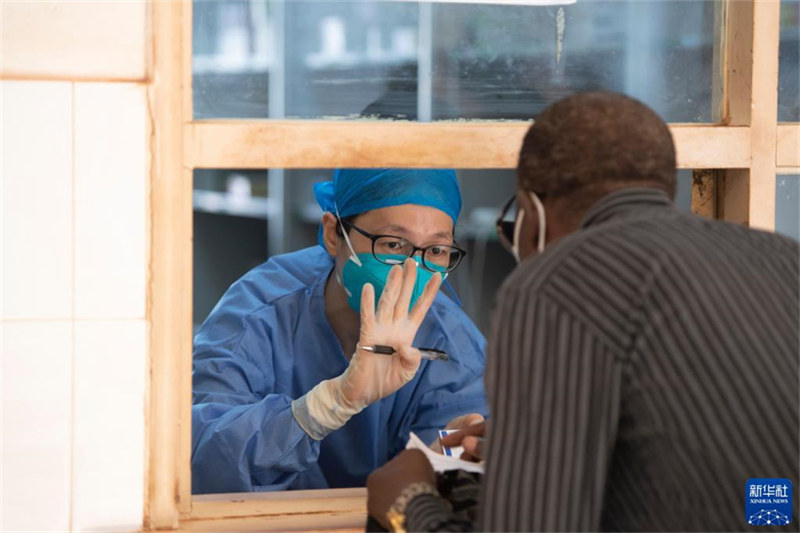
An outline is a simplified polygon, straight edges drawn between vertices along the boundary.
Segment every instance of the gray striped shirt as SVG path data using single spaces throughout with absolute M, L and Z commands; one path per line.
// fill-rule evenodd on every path
M 743 504 L 747 478 L 790 478 L 798 492 L 800 358 L 800 250 L 797 242 L 776 235 L 680 213 L 663 193 L 653 189 L 629 189 L 606 196 L 588 214 L 580 231 L 551 245 L 543 255 L 527 260 L 508 278 L 498 296 L 487 360 L 486 381 L 492 416 L 479 529 L 501 531 L 576 530 L 748 530 Z M 407 507 L 408 523 L 413 530 L 462 529 L 470 526 L 449 519 L 432 497 L 419 497 Z M 795 493 L 793 530 L 797 530 L 798 497 Z

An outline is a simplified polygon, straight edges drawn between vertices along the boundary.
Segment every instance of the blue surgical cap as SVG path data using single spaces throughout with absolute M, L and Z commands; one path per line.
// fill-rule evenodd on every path
M 317 201 L 324 212 L 336 213 L 336 207 L 341 218 L 353 216 L 375 209 L 397 205 L 412 204 L 433 207 L 442 211 L 451 217 L 455 225 L 461 209 L 461 196 L 455 171 L 451 169 L 337 169 L 334 174 L 332 181 L 314 184 L 314 191 Z M 322 245 L 322 232 L 320 228 L 319 241 Z

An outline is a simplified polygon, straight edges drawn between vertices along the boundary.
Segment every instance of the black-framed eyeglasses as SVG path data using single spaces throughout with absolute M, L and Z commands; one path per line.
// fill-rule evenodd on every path
M 375 259 L 385 264 L 401 264 L 409 257 L 413 257 L 417 252 L 421 252 L 421 263 L 424 268 L 432 272 L 448 273 L 454 271 L 466 255 L 466 251 L 454 244 L 434 244 L 423 247 L 418 247 L 401 237 L 390 235 L 376 235 L 368 232 L 347 221 L 341 221 L 346 231 L 353 229 L 372 241 L 372 253 Z M 403 255 L 405 259 L 386 258 L 387 255 Z
M 507 201 L 502 209 L 500 214 L 496 221 L 496 228 L 499 239 L 501 243 L 508 251 L 512 251 L 513 247 L 514 232 L 517 218 L 517 210 L 516 194 L 513 194 Z

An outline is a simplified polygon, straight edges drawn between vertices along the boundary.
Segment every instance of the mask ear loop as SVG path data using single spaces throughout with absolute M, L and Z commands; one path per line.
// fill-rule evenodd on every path
M 544 207 L 536 192 L 528 191 L 530 197 L 536 207 L 539 224 L 539 232 L 537 244 L 537 252 L 541 253 L 545 250 L 546 228 L 546 220 Z M 519 239 L 525 212 L 521 208 L 518 212 L 515 224 L 512 246 L 512 253 L 517 262 L 520 263 L 519 246 Z
M 528 191 L 530 196 L 536 207 L 539 221 L 539 235 L 537 245 L 538 252 L 542 253 L 545 247 L 546 231 L 546 222 L 545 211 L 542 203 L 537 194 L 531 191 Z
M 521 231 L 522 223 L 525 213 L 523 209 L 518 209 L 515 224 L 512 243 L 512 247 L 511 251 L 517 263 L 521 262 L 520 261 L 519 246 L 519 239 Z
M 348 232 L 342 223 L 341 218 L 339 214 L 338 207 L 334 201 L 334 207 L 336 212 L 336 216 L 339 223 L 342 229 L 342 232 L 347 245 L 351 253 L 349 260 L 353 261 L 357 266 L 361 267 L 362 263 L 355 252 L 349 239 Z

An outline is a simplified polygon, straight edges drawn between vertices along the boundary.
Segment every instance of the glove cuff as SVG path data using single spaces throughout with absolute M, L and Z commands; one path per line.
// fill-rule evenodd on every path
M 292 402 L 291 407 L 294 418 L 305 432 L 313 439 L 321 440 L 330 433 L 340 428 L 353 416 L 361 411 L 366 406 L 356 407 L 347 404 L 341 394 L 341 375 L 339 377 L 323 381 L 303 396 Z

